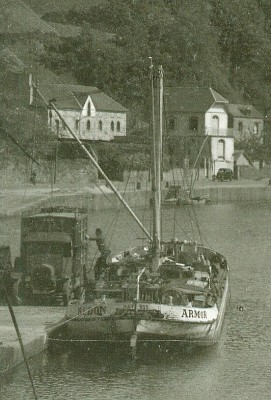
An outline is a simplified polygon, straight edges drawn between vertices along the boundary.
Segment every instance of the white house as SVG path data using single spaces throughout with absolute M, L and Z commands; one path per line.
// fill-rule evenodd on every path
M 96 140 L 110 141 L 119 136 L 126 136 L 126 119 L 127 109 L 105 94 L 95 87 L 67 84 L 60 84 L 56 83 L 50 84 L 42 84 L 37 85 L 38 91 L 42 97 L 44 102 L 48 104 L 52 101 L 65 121 L 71 129 L 80 139 L 98 141 Z M 53 108 L 48 111 L 48 123 L 50 130 L 60 138 L 65 139 L 73 138 L 66 125 Z M 30 79 L 30 105 L 34 105 L 35 97 L 35 89 Z
M 228 101 L 223 97 L 211 88 L 201 87 L 194 87 L 190 88 L 184 87 L 173 87 L 165 89 L 166 130 L 168 135 L 173 136 L 176 140 L 184 136 L 191 139 L 192 142 L 206 136 L 209 136 L 210 157 L 205 157 L 204 164 L 205 164 L 206 176 L 216 174 L 219 168 L 233 168 L 234 139 L 232 133 L 228 129 L 228 118 L 227 109 Z

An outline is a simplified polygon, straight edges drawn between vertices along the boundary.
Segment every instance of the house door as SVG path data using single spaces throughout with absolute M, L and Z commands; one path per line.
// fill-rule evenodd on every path
M 214 115 L 212 118 L 212 135 L 218 135 L 219 133 L 219 120 L 218 116 Z

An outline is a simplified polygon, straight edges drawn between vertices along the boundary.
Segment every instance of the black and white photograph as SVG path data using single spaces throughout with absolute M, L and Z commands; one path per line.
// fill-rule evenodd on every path
M 271 181 L 271 0 L 0 0 L 0 400 L 228 400 L 270 400 L 271 396 Z

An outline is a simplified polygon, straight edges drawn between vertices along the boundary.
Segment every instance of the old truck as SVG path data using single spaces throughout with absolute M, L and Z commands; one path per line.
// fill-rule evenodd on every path
M 40 208 L 23 212 L 21 222 L 21 238 L 20 257 L 15 260 L 15 270 L 20 272 L 20 278 L 16 283 L 16 296 L 20 299 L 23 304 L 44 305 L 42 304 L 65 305 L 72 299 L 80 298 L 83 294 L 84 286 L 86 280 L 88 260 L 88 243 L 87 239 L 88 217 L 87 209 L 82 208 L 60 207 L 51 207 L 49 208 Z

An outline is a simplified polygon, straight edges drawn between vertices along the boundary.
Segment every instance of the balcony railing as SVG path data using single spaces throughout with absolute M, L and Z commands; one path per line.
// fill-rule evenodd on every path
M 207 136 L 205 135 L 212 136 L 231 137 L 235 136 L 233 134 L 233 129 L 229 129 L 225 128 L 226 129 L 218 129 L 206 128 L 202 130 L 183 130 L 183 129 L 168 131 L 164 134 L 167 136 L 179 137 L 180 136 L 192 137 Z
M 234 137 L 234 132 L 232 128 L 226 128 L 220 129 L 222 128 L 217 129 L 211 128 L 205 128 L 205 135 L 212 136 L 230 137 Z

